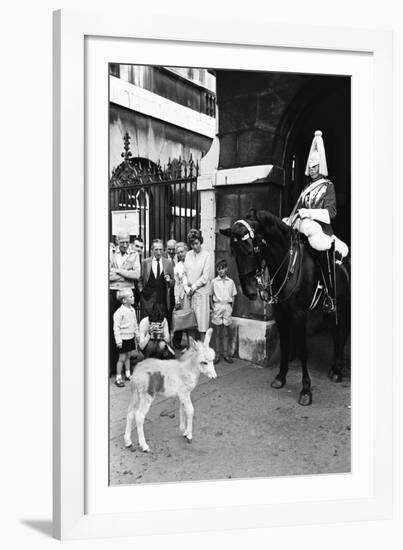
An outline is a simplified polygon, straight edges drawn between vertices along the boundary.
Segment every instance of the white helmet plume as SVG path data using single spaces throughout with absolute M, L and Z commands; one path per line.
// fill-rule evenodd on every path
M 307 162 L 306 166 L 305 175 L 309 175 L 309 168 L 310 166 L 319 164 L 319 173 L 324 176 L 328 176 L 328 172 L 326 158 L 325 149 L 321 130 L 315 131 Z

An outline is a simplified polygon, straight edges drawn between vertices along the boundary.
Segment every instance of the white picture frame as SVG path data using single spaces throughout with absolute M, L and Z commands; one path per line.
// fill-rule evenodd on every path
M 166 533 L 387 518 L 392 515 L 392 286 L 383 286 L 380 294 L 380 269 L 392 264 L 392 224 L 387 201 L 376 201 L 373 181 L 382 181 L 382 192 L 387 194 L 392 192 L 392 167 L 380 161 L 390 155 L 392 130 L 392 36 L 390 32 L 298 26 L 272 25 L 263 18 L 258 21 L 207 19 L 187 17 L 160 18 L 137 14 L 77 12 L 63 10 L 54 13 L 54 441 L 54 537 L 68 539 Z M 236 63 L 242 63 L 242 51 L 249 48 L 255 52 L 294 56 L 318 73 L 333 58 L 356 64 L 357 80 L 362 87 L 367 81 L 373 85 L 364 119 L 352 119 L 357 146 L 353 157 L 353 213 L 364 227 L 361 249 L 354 258 L 364 271 L 371 270 L 360 296 L 361 304 L 367 295 L 373 308 L 367 308 L 359 324 L 373 336 L 373 347 L 361 346 L 362 355 L 373 365 L 382 364 L 383 384 L 374 389 L 374 369 L 358 390 L 362 414 L 355 417 L 357 431 L 372 448 L 358 468 L 349 479 L 319 479 L 321 488 L 328 484 L 330 493 L 320 493 L 314 478 L 269 480 L 270 494 L 283 494 L 282 499 L 276 499 L 259 490 L 267 480 L 232 480 L 225 488 L 218 482 L 162 486 L 109 488 L 105 476 L 105 450 L 107 446 L 107 396 L 95 375 L 94 365 L 104 349 L 95 350 L 91 343 L 105 326 L 90 322 L 95 312 L 101 319 L 105 304 L 97 306 L 107 280 L 95 276 L 95 265 L 106 266 L 107 227 L 105 223 L 107 193 L 94 201 L 94 179 L 108 182 L 107 159 L 102 154 L 107 146 L 107 67 L 104 74 L 94 66 L 105 61 L 105 41 L 117 52 L 129 48 L 132 62 L 176 65 L 181 57 L 185 66 L 190 66 L 187 52 L 191 49 L 215 55 L 224 50 L 227 55 L 236 52 Z M 100 162 L 94 170 L 92 166 L 94 123 L 102 129 Z M 354 163 L 364 158 L 359 142 L 360 134 L 370 161 L 357 167 Z M 169 508 L 163 500 L 174 492 L 179 503 Z M 305 496 L 308 483 L 314 497 L 288 497 L 296 491 Z M 379 245 L 375 264 L 372 236 Z M 360 317 L 359 310 L 353 308 L 353 325 Z M 90 89 L 95 83 L 100 93 L 92 97 Z M 188 496 L 197 493 L 199 506 Z M 359 183 L 358 173 L 364 174 L 365 183 Z M 138 503 L 133 508 L 125 504 L 130 500 Z M 369 412 L 370 416 L 366 427 L 364 414 Z M 99 245 L 93 247 L 95 232 Z M 353 93 L 353 114 L 357 100 Z M 138 57 L 133 59 L 133 44 Z

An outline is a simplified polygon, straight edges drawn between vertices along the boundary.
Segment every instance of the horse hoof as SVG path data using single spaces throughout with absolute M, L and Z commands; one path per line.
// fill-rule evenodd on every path
M 299 404 L 302 406 L 308 406 L 312 404 L 312 394 L 310 393 L 301 393 L 299 398 L 298 403 Z
M 332 382 L 336 383 L 340 383 L 342 380 L 342 375 L 340 372 L 334 371 L 333 369 L 329 371 L 329 377 Z
M 184 436 L 186 441 L 188 442 L 186 443 L 192 443 L 192 438 L 188 438 L 190 437 L 186 435 Z
M 277 378 L 276 378 L 272 381 L 271 386 L 271 387 L 277 389 L 281 389 L 285 384 L 285 380 L 283 381 Z
M 132 443 L 131 441 L 126 443 L 125 444 L 125 448 L 130 449 L 132 447 Z
M 142 452 L 147 453 L 151 453 L 151 450 L 149 446 L 142 448 Z

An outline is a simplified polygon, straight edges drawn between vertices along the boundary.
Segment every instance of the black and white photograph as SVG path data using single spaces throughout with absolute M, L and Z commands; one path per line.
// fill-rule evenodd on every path
M 351 472 L 350 302 L 351 162 L 351 79 L 347 76 L 109 63 L 109 211 L 109 335 L 109 485 L 242 479 Z

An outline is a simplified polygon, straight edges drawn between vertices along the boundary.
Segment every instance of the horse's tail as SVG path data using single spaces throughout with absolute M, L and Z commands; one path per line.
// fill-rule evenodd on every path
M 349 260 L 344 263 L 338 264 L 341 271 L 344 274 L 346 281 L 348 293 L 351 293 L 351 264 Z

